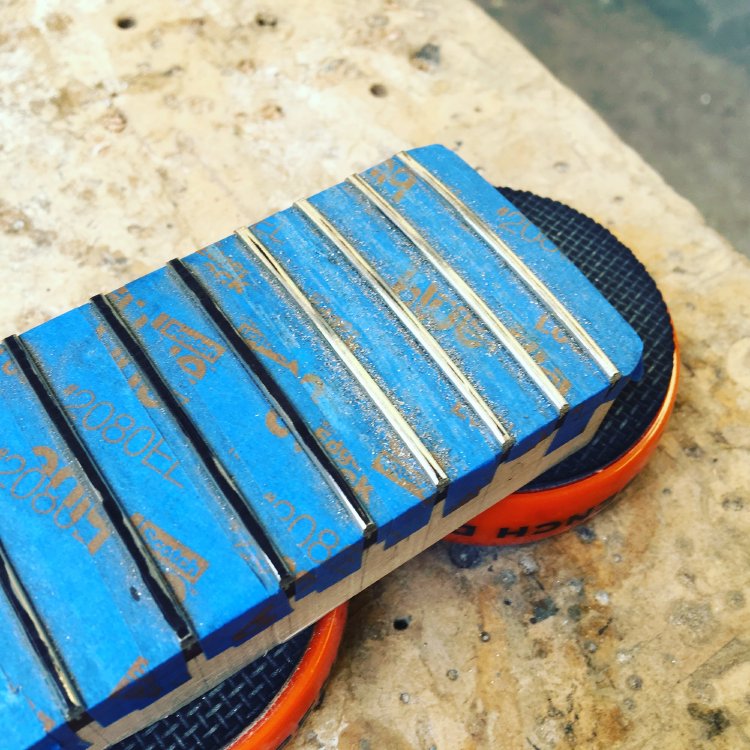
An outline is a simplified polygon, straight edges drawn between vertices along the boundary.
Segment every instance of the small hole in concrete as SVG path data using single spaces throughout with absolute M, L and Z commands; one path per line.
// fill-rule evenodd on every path
M 273 28 L 277 26 L 278 22 L 278 18 L 274 14 L 267 12 L 258 12 L 255 17 L 255 22 L 258 26 L 263 27 L 268 27 Z
M 116 24 L 118 28 L 123 29 L 128 29 L 133 28 L 136 24 L 136 20 L 131 17 L 121 17 L 116 20 Z
M 380 98 L 387 96 L 388 92 L 387 88 L 383 84 L 377 83 L 370 86 L 370 93 L 374 96 Z
M 411 618 L 405 617 L 400 617 L 393 620 L 393 626 L 395 630 L 402 631 L 408 629 L 410 622 Z

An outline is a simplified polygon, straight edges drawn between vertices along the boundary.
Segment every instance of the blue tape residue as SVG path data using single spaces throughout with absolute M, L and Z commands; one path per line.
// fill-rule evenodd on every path
M 23 375 L 14 365 L 0 373 L 1 490 L 0 537 L 12 564 L 84 698 L 90 714 L 104 725 L 150 703 L 183 682 L 188 676 L 178 640 L 164 620 L 129 555 L 105 515 L 96 494 L 50 422 Z
M 255 542 L 228 510 L 225 502 L 196 459 L 185 437 L 92 305 L 62 315 L 22 337 L 75 430 L 164 574 L 175 596 L 190 617 L 203 649 L 209 658 L 236 644 L 236 632 L 253 635 L 247 628 L 257 614 L 275 604 L 274 613 L 280 618 L 291 610 L 272 569 Z
M 363 545 L 362 531 L 344 500 L 335 493 L 283 423 L 242 362 L 192 296 L 171 271 L 162 268 L 110 296 L 159 371 L 254 512 L 296 578 L 296 594 L 298 598 L 316 590 L 321 591 L 360 568 Z

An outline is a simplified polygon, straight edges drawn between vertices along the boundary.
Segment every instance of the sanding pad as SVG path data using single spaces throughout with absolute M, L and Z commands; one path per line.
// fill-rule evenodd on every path
M 346 621 L 347 605 L 342 605 L 311 626 L 258 659 L 191 703 L 114 746 L 113 750 L 276 750 L 294 733 L 306 715 L 317 702 L 337 654 Z

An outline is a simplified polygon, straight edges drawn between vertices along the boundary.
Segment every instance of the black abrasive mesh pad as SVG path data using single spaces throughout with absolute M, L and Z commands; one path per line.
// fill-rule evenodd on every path
M 575 481 L 590 475 L 621 457 L 642 437 L 664 402 L 672 375 L 674 347 L 673 331 L 666 305 L 654 281 L 637 258 L 606 229 L 591 219 L 560 203 L 528 193 L 500 187 L 500 192 L 518 208 L 533 224 L 537 225 L 588 278 L 598 290 L 620 313 L 640 336 L 644 344 L 644 372 L 640 382 L 628 384 L 613 405 L 594 439 L 585 447 L 531 482 L 525 489 L 545 489 Z
M 145 729 L 113 746 L 113 750 L 222 750 L 254 722 L 267 708 L 285 685 L 300 662 L 312 635 L 312 626 L 275 648 L 214 688 L 176 712 L 154 723 Z

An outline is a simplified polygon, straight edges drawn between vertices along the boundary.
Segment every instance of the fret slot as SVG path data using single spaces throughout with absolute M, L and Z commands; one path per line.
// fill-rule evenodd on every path
M 261 524 L 214 454 L 211 448 L 177 396 L 170 387 L 125 323 L 115 311 L 117 306 L 105 297 L 94 297 L 92 302 L 122 343 L 129 355 L 146 374 L 159 399 L 174 417 L 193 447 L 194 455 L 200 458 L 209 474 L 228 502 L 258 544 L 263 553 L 270 562 L 279 578 L 281 588 L 290 596 L 294 596 L 294 577 Z
M 443 498 L 443 493 L 423 470 L 393 428 L 348 369 L 340 363 L 336 354 L 314 324 L 254 254 L 247 252 L 238 238 L 230 237 L 186 258 L 182 262 L 201 285 L 238 337 L 234 344 L 236 351 L 246 348 L 267 368 L 277 388 L 281 390 L 339 471 L 350 490 L 364 504 L 376 527 L 372 541 L 382 542 L 388 547 L 427 525 L 432 506 Z
M 60 673 L 39 652 L 37 636 L 29 636 L 28 623 L 11 596 L 6 597 L 0 586 L 0 696 L 0 724 L 3 729 L 3 742 L 5 747 L 17 748 L 38 747 L 51 747 L 50 739 L 65 748 L 83 748 L 65 721 L 82 709 L 75 702 L 75 688 L 66 677 L 67 688 L 60 685 Z M 4 560 L 0 560 L 0 578 L 5 578 Z M 7 579 L 2 582 L 8 586 Z
M 362 522 L 295 438 L 292 425 L 285 421 L 232 346 L 171 268 L 152 273 L 107 298 L 131 336 L 144 353 L 160 383 L 159 395 L 170 400 L 172 409 L 179 410 L 184 425 L 207 460 L 212 476 L 273 563 L 282 574 L 282 584 L 292 584 L 295 599 L 326 588 L 360 568 L 364 541 Z
M 267 246 L 249 228 L 239 228 L 235 233 L 249 251 L 253 253 L 258 259 L 286 290 L 311 321 L 388 421 L 437 488 L 447 483 L 447 477 L 439 463 L 430 452 L 393 403 L 333 329 L 326 319 L 318 313 L 307 297 L 273 256 Z
M 246 346 L 241 336 L 215 303 L 210 294 L 182 261 L 174 260 L 168 264 L 195 296 L 203 308 L 251 371 L 262 386 L 265 396 L 272 404 L 275 411 L 281 415 L 284 422 L 292 427 L 294 436 L 313 461 L 316 462 L 334 490 L 349 505 L 358 518 L 367 545 L 373 542 L 377 528 L 367 509 L 343 478 L 338 468 L 321 446 L 313 431 L 305 421 L 257 355 Z
M 7 346 L 44 407 L 48 415 L 101 499 L 102 505 L 112 526 L 128 550 L 149 592 L 159 606 L 166 621 L 180 640 L 181 647 L 188 657 L 195 645 L 196 637 L 182 606 L 170 590 L 153 556 L 135 529 L 131 520 L 124 512 L 117 497 L 86 448 L 72 428 L 63 408 L 34 360 L 25 340 L 26 336 L 6 341 Z
M 83 700 L 74 678 L 68 670 L 58 650 L 50 636 L 29 595 L 14 569 L 12 563 L 0 543 L 0 597 L 6 596 L 25 632 L 26 637 L 30 639 L 32 649 L 59 691 L 65 705 L 66 716 L 75 718 L 81 715 L 85 709 Z
M 180 634 L 187 631 L 178 613 L 169 611 L 169 604 L 153 579 L 147 561 L 141 557 L 111 501 L 106 509 L 101 493 L 106 491 L 72 435 L 19 339 L 9 339 L 4 343 L 12 363 L 0 379 L 0 433 L 3 437 L 4 474 L 1 491 L 6 501 L 0 519 L 0 534 L 5 555 L 20 584 L 15 593 L 24 592 L 29 600 L 25 610 L 38 618 L 38 631 L 48 635 L 51 652 L 60 655 L 60 674 L 68 674 L 80 693 L 72 693 L 72 700 L 105 725 L 151 702 L 156 694 L 166 694 L 188 678 Z M 128 676 L 135 664 L 149 664 L 149 673 L 146 677 L 139 671 Z
M 398 416 L 441 469 L 447 488 L 444 512 L 449 513 L 475 494 L 491 477 L 504 458 L 501 445 L 438 367 L 424 352 L 405 326 L 333 245 L 325 240 L 297 210 L 290 209 L 248 230 L 255 236 L 256 255 L 270 257 L 268 266 L 276 268 L 286 287 L 296 295 L 295 302 L 311 319 L 321 321 L 320 330 L 329 332 L 329 340 L 338 346 L 337 357 L 364 385 L 375 384 L 385 399 L 389 420 Z
M 411 242 L 358 191 L 348 185 L 341 185 L 310 198 L 309 202 L 379 276 L 389 295 L 399 300 L 399 306 L 407 308 L 440 347 L 513 437 L 513 442 L 504 452 L 504 462 L 520 456 L 549 434 L 557 420 L 557 413 L 525 372 L 460 297 Z M 468 408 L 452 405 L 452 411 L 479 421 L 479 414 L 466 399 L 461 399 Z M 355 267 L 345 252 L 339 249 L 337 263 Z
M 95 306 L 90 304 L 72 311 L 22 337 L 76 438 L 82 443 L 121 508 L 142 554 L 148 556 L 166 591 L 192 629 L 192 637 L 209 656 L 234 645 L 237 632 L 248 631 L 255 616 L 275 603 L 279 617 L 290 609 L 279 587 L 277 576 L 229 506 L 207 471 L 198 469 L 203 462 L 152 383 Z

